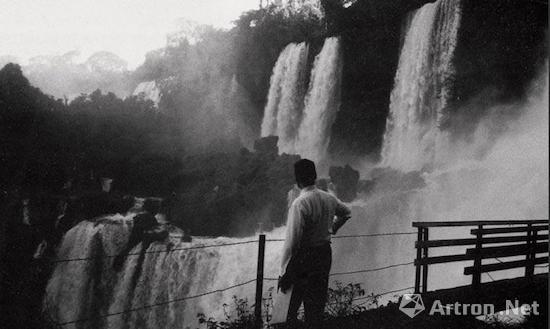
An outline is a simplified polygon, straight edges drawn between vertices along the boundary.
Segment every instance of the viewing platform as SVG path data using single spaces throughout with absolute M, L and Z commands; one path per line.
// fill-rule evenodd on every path
M 416 270 L 415 283 L 415 292 L 420 292 L 427 309 L 437 299 L 443 304 L 492 304 L 497 312 L 506 309 L 506 301 L 519 305 L 530 304 L 536 301 L 543 307 L 548 307 L 548 272 L 535 274 L 535 268 L 548 268 L 548 234 L 549 224 L 548 220 L 519 220 L 515 221 L 481 221 L 439 222 L 414 222 L 412 226 L 418 229 L 418 237 L 415 245 L 417 252 L 415 263 Z M 473 263 L 464 268 L 464 275 L 472 275 L 472 285 L 429 291 L 428 271 L 429 265 L 469 261 Z M 430 230 L 446 229 L 449 236 L 449 229 L 460 227 L 470 228 L 471 237 L 458 237 L 454 239 L 444 239 L 430 240 L 429 236 Z M 523 276 L 498 280 L 493 280 L 489 273 L 523 268 Z M 429 251 L 434 248 L 451 248 L 455 253 L 435 256 L 431 256 Z M 488 274 L 492 281 L 488 282 L 481 282 L 481 274 Z M 465 252 L 457 253 L 456 246 L 466 247 Z

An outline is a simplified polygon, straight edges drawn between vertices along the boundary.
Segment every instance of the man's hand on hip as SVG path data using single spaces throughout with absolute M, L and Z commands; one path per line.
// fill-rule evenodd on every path
M 278 288 L 281 292 L 285 293 L 291 288 L 292 284 L 292 280 L 290 279 L 290 275 L 287 274 L 289 273 L 286 273 L 282 275 L 284 276 L 280 276 L 278 280 Z

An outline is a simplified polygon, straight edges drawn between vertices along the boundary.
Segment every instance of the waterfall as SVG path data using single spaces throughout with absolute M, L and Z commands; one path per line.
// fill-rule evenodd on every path
M 296 46 L 289 59 L 289 62 L 286 80 L 281 89 L 281 99 L 279 105 L 279 110 L 277 114 L 277 136 L 279 136 L 279 141 L 278 145 L 281 152 L 291 153 L 295 153 L 294 144 L 299 124 L 301 120 L 303 105 L 303 101 L 306 88 L 305 85 L 308 51 L 308 47 L 305 43 L 301 43 Z
M 321 161 L 326 158 L 332 124 L 333 124 L 340 104 L 340 92 L 342 68 L 342 63 L 340 47 L 340 41 L 338 37 L 332 37 L 326 39 L 322 49 L 315 59 L 311 75 L 309 89 L 306 97 L 303 118 L 298 130 L 298 137 L 296 143 L 296 148 L 299 154 L 315 161 Z
M 406 171 L 419 169 L 437 162 L 437 151 L 444 139 L 439 127 L 447 118 L 447 110 L 449 95 L 449 79 L 453 74 L 452 60 L 456 44 L 461 14 L 460 1 L 452 0 L 439 0 L 410 13 L 396 75 L 394 88 L 390 100 L 390 111 L 387 121 L 382 151 L 382 164 Z
M 452 62 L 461 15 L 460 4 L 458 0 L 441 0 L 424 6 L 409 15 L 393 89 L 382 154 L 382 163 L 393 168 L 377 168 L 371 172 L 372 191 L 352 203 L 352 219 L 338 232 L 341 236 L 361 234 L 372 236 L 358 238 L 333 239 L 333 274 L 349 273 L 330 277 L 330 285 L 360 283 L 368 295 L 409 287 L 414 279 L 415 235 L 371 235 L 376 233 L 411 232 L 411 220 L 427 221 L 518 218 L 548 218 L 548 63 L 539 84 L 542 91 L 524 104 L 510 104 L 527 108 L 521 119 L 513 124 L 507 132 L 496 140 L 488 132 L 494 118 L 486 118 L 472 137 L 471 145 L 455 145 L 456 161 L 452 166 L 427 172 L 399 172 L 416 170 L 437 162 L 443 136 L 438 127 L 448 118 L 449 80 L 454 74 Z M 57 259 L 75 259 L 57 263 L 47 286 L 44 304 L 45 311 L 55 320 L 62 323 L 80 319 L 90 319 L 66 326 L 75 329 L 109 328 L 197 328 L 197 313 L 225 321 L 224 304 L 233 305 L 232 296 L 248 299 L 248 307 L 254 303 L 254 283 L 204 296 L 199 295 L 252 280 L 256 277 L 257 243 L 238 244 L 258 238 L 194 238 L 192 242 L 183 242 L 175 237 L 151 244 L 141 256 L 128 257 L 119 272 L 114 271 L 111 256 L 123 251 L 133 224 L 130 216 L 115 215 L 95 222 L 83 221 L 66 233 L 56 255 Z M 262 128 L 262 136 L 278 135 L 281 152 L 295 151 L 314 160 L 326 159 L 331 127 L 339 107 L 342 62 L 339 38 L 328 38 L 314 62 L 309 88 L 305 88 L 308 46 L 304 43 L 288 45 L 281 53 L 274 68 Z M 269 233 L 266 248 L 264 298 L 277 283 L 282 243 L 274 239 L 284 237 L 284 227 Z M 454 263 L 430 272 L 430 289 L 441 289 L 470 284 L 471 278 L 463 275 L 464 263 Z M 439 240 L 457 238 L 446 231 L 436 233 Z M 479 147 L 488 150 L 484 158 L 477 157 Z M 139 244 L 130 252 L 140 254 L 144 248 Z M 235 244 L 230 246 L 203 248 L 215 244 Z M 230 90 L 237 90 L 239 84 L 233 79 Z M 385 295 L 381 301 L 396 300 L 392 295 Z M 190 295 L 198 298 L 181 299 Z M 498 279 L 507 277 L 496 273 Z
M 261 133 L 262 137 L 274 135 L 279 137 L 278 147 L 281 153 L 296 153 L 320 162 L 325 159 L 330 137 L 330 131 L 340 104 L 340 90 L 342 66 L 339 37 L 326 38 L 323 48 L 315 58 L 306 96 L 305 91 L 306 74 L 308 51 L 308 46 L 304 43 L 297 44 L 291 43 L 282 51 L 274 67 L 270 83 L 270 88 L 263 118 Z
M 256 275 L 256 243 L 235 244 L 256 239 L 251 237 L 245 239 L 229 238 L 205 238 L 195 237 L 192 242 L 183 242 L 173 236 L 167 240 L 152 243 L 142 255 L 141 243 L 131 250 L 119 272 L 113 266 L 114 258 L 108 256 L 120 254 L 125 248 L 132 225 L 132 214 L 127 216 L 115 215 L 95 222 L 83 221 L 66 233 L 56 255 L 58 260 L 74 260 L 57 263 L 46 289 L 44 308 L 51 318 L 60 323 L 87 319 L 70 325 L 71 328 L 84 329 L 119 328 L 173 328 L 198 327 L 197 313 L 203 313 L 221 320 L 225 319 L 223 303 L 230 305 L 226 310 L 231 311 L 232 297 L 248 298 L 249 305 L 253 304 L 255 286 L 253 282 L 224 292 L 218 292 L 198 298 L 167 303 L 166 302 L 210 292 L 255 279 Z M 277 278 L 281 244 L 276 243 L 266 250 L 266 275 Z M 236 244 L 231 246 L 201 248 L 202 245 Z M 108 315 L 131 309 L 138 310 L 114 315 Z M 279 229 L 274 237 L 281 237 L 283 231 Z M 265 291 L 267 296 L 270 285 L 266 283 Z
M 303 99 L 305 91 L 305 84 L 307 61 L 309 46 L 304 42 L 298 44 L 294 43 L 287 45 L 280 55 L 274 67 L 270 83 L 270 88 L 261 130 L 262 137 L 274 135 L 279 137 L 279 148 L 281 152 L 294 153 L 294 142 L 298 126 L 301 119 L 301 113 L 303 106 Z

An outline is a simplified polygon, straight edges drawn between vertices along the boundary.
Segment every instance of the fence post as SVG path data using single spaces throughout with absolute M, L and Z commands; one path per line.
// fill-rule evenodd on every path
M 422 231 L 423 233 L 423 228 L 420 226 L 418 226 L 418 230 L 416 246 L 417 252 L 415 263 L 415 293 L 420 293 L 421 270 L 421 266 L 420 263 L 422 255 L 422 250 L 420 246 L 423 236 Z
M 426 293 L 428 288 L 428 264 L 424 264 L 422 268 L 422 290 L 425 294 Z M 429 239 L 428 232 L 429 228 L 425 227 L 423 231 L 424 231 L 423 237 L 423 241 L 427 242 Z M 422 250 L 424 260 L 428 258 L 428 247 L 425 246 Z
M 472 285 L 475 287 L 479 286 L 481 282 L 481 268 L 482 260 L 481 256 L 482 248 L 482 240 L 483 232 L 482 234 L 483 225 L 479 225 L 478 227 L 478 231 L 476 235 L 476 244 L 473 273 L 472 280 Z
M 255 307 L 255 313 L 256 328 L 262 328 L 262 301 L 263 291 L 264 269 L 265 241 L 265 234 L 260 234 L 259 237 L 258 253 L 257 270 L 256 284 Z
M 527 240 L 527 251 L 526 260 L 525 277 L 529 277 L 533 276 L 534 272 L 535 259 L 536 255 L 535 250 L 535 245 L 537 241 L 536 237 L 537 235 L 537 231 L 532 229 L 532 225 L 528 223 Z

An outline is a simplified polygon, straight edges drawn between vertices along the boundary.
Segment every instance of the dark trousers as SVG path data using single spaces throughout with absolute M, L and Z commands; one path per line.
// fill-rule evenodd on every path
M 323 318 L 324 310 L 327 298 L 329 272 L 331 267 L 332 257 L 330 243 L 317 247 L 305 249 L 299 252 L 295 259 L 291 263 L 291 267 L 294 274 L 293 283 L 293 288 L 288 315 L 288 323 L 292 324 L 296 322 L 298 310 L 303 301 L 304 306 L 306 323 L 309 328 L 318 328 Z

